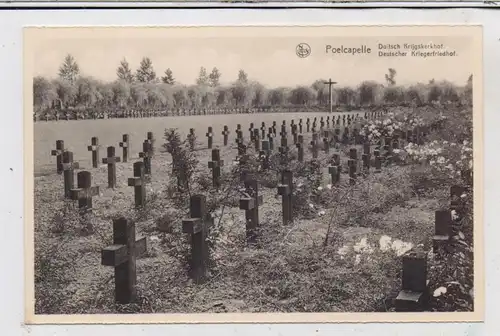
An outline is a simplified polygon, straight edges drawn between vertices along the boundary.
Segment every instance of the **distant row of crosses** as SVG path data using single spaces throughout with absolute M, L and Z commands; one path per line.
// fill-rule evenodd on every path
M 337 82 L 332 81 L 330 77 L 329 81 L 323 83 L 329 85 L 329 97 L 330 113 L 334 112 L 333 111 L 332 98 L 332 85 L 337 84 Z

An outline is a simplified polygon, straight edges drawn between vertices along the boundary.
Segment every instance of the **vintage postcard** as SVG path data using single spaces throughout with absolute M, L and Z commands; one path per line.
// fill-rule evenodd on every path
M 484 283 L 482 231 L 482 30 L 480 26 L 245 26 L 233 27 L 29 27 L 24 31 L 26 250 L 26 323 L 173 323 L 482 321 L 484 306 Z

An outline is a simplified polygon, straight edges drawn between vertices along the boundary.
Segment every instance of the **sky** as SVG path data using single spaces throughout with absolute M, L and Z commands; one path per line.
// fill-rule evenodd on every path
M 194 84 L 202 65 L 209 72 L 216 66 L 222 74 L 220 81 L 225 84 L 236 80 L 239 69 L 244 69 L 251 80 L 256 80 L 269 87 L 311 85 L 315 80 L 332 78 L 340 86 L 356 85 L 365 80 L 384 82 L 389 67 L 397 70 L 396 83 L 405 85 L 420 82 L 427 82 L 431 79 L 446 80 L 463 85 L 473 70 L 471 65 L 474 55 L 471 36 L 391 36 L 390 34 L 371 36 L 366 29 L 364 35 L 347 36 L 338 31 L 320 35 L 316 32 L 296 34 L 294 32 L 277 34 L 272 31 L 246 29 L 230 33 L 201 33 L 192 29 L 182 33 L 166 29 L 149 34 L 132 30 L 119 33 L 89 28 L 84 31 L 56 30 L 52 33 L 38 31 L 27 39 L 28 47 L 26 58 L 31 64 L 34 76 L 40 75 L 53 78 L 57 76 L 58 69 L 67 54 L 71 54 L 80 66 L 81 74 L 107 81 L 116 80 L 116 70 L 121 60 L 126 59 L 134 71 L 143 57 L 150 57 L 157 75 L 161 77 L 166 69 L 170 67 L 177 82 Z M 379 57 L 379 44 L 398 44 L 402 47 L 404 43 L 443 43 L 443 50 L 456 51 L 457 57 Z M 326 53 L 326 44 L 335 47 L 360 47 L 371 48 L 372 54 L 355 55 Z M 306 42 L 311 48 L 311 54 L 304 59 L 296 55 L 297 44 Z

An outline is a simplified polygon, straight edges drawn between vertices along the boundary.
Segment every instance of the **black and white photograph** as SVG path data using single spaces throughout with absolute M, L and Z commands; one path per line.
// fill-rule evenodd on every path
M 26 283 L 26 320 L 33 323 L 134 321 L 179 322 L 230 322 L 441 321 L 479 321 L 482 317 L 483 293 L 481 181 L 481 144 L 482 31 L 480 26 L 244 26 L 240 27 L 36 27 L 24 28 L 25 125 L 30 132 L 25 135 L 26 177 L 33 195 L 26 198 Z

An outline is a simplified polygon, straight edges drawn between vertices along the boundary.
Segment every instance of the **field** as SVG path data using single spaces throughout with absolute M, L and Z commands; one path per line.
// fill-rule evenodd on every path
M 357 148 L 359 155 L 363 150 L 362 144 L 333 144 L 328 153 L 320 149 L 317 160 L 312 160 L 308 145 L 312 135 L 304 132 L 305 162 L 297 163 L 289 126 L 292 119 L 297 123 L 299 118 L 308 118 L 333 116 L 327 113 L 226 115 L 132 119 L 85 120 L 35 123 L 34 147 L 35 195 L 35 280 L 36 314 L 116 313 L 268 312 L 366 312 L 394 310 L 394 299 L 401 288 L 401 257 L 412 248 L 420 247 L 427 251 L 431 248 L 435 222 L 435 211 L 449 208 L 451 183 L 464 184 L 459 178 L 437 173 L 433 164 L 416 162 L 411 151 L 401 146 L 394 153 L 393 164 L 384 165 L 380 173 L 358 176 L 355 185 L 349 183 L 347 160 L 350 148 Z M 248 141 L 250 121 L 258 128 L 263 121 L 268 128 L 276 120 L 278 135 L 283 119 L 287 125 L 290 158 L 284 165 L 294 172 L 294 222 L 283 226 L 281 197 L 277 193 L 280 168 L 254 171 L 264 201 L 259 210 L 260 223 L 256 242 L 249 244 L 245 238 L 245 212 L 238 207 L 242 186 L 234 173 L 236 156 L 235 137 L 236 124 L 241 124 L 244 138 Z M 188 194 L 199 193 L 207 196 L 208 206 L 215 220 L 210 237 L 210 268 L 207 281 L 201 284 L 194 283 L 187 272 L 189 250 L 188 235 L 181 233 L 181 220 L 189 215 L 189 195 L 176 192 L 172 174 L 172 156 L 163 149 L 163 133 L 166 128 L 177 128 L 181 139 L 185 139 L 191 127 L 197 134 L 197 150 L 192 153 L 196 161 Z M 446 263 L 432 255 L 429 261 L 429 290 L 447 289 L 448 294 L 434 295 L 427 309 L 431 311 L 469 311 L 473 309 L 472 248 L 472 211 L 464 218 L 457 233 L 463 244 L 454 244 Z M 137 302 L 124 305 L 114 303 L 114 268 L 101 266 L 101 250 L 112 243 L 112 218 L 124 216 L 135 220 L 137 236 L 147 236 L 147 255 L 137 260 Z M 81 169 L 92 172 L 92 184 L 100 187 L 100 194 L 93 199 L 93 211 L 82 219 L 79 215 L 74 201 L 65 200 L 62 177 L 56 173 L 55 157 L 49 154 L 58 139 L 65 141 L 66 150 L 72 151 Z M 127 185 L 127 179 L 133 176 L 133 162 L 141 160 L 138 156 L 148 131 L 153 132 L 156 140 L 150 181 L 147 185 L 147 205 L 138 211 L 134 207 L 134 188 Z M 105 155 L 107 146 L 113 145 L 122 156 L 118 143 L 124 133 L 130 134 L 130 155 L 128 163 L 118 163 L 116 167 L 117 188 L 107 188 L 107 164 L 92 169 L 91 154 L 87 149 L 91 136 L 99 137 L 101 160 Z M 205 135 L 209 126 L 214 128 L 214 148 L 219 147 L 224 161 L 221 189 L 213 188 L 209 166 L 211 154 Z M 332 183 L 328 168 L 334 153 L 338 153 L 342 162 L 341 182 L 337 185 Z M 436 139 L 448 143 L 451 126 L 444 124 L 425 135 L 429 143 Z M 438 110 L 451 117 L 464 107 L 422 107 L 416 114 L 436 116 Z M 404 120 L 407 125 L 416 112 L 402 113 L 397 109 L 375 119 Z M 222 146 L 222 125 L 227 125 L 230 132 L 228 146 Z M 279 134 L 275 141 L 275 154 L 279 145 Z M 377 146 L 376 141 L 372 140 L 371 151 Z M 435 123 L 434 116 L 426 125 Z M 366 111 L 358 111 L 361 119 Z

